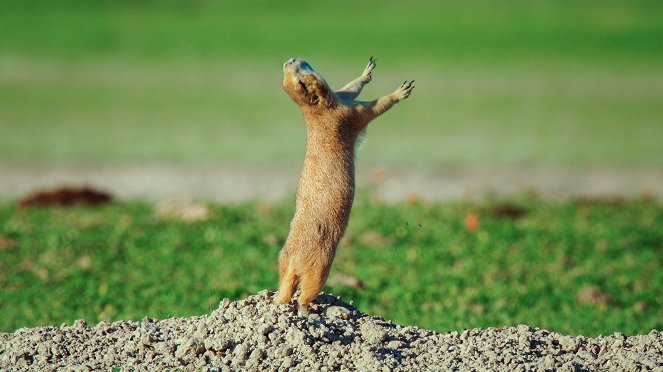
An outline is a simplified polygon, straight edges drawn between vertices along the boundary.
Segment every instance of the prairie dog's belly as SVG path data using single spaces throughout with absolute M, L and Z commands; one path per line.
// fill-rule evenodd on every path
M 317 156 L 307 156 L 302 171 L 297 189 L 296 208 L 293 224 L 310 226 L 312 228 L 321 225 L 330 230 L 342 235 L 348 221 L 354 197 L 355 186 L 354 177 L 354 163 L 348 163 L 339 156 L 327 159 L 322 159 Z
M 350 207 L 354 196 L 355 183 L 354 176 L 354 165 L 352 159 L 348 160 L 335 158 L 331 159 L 326 159 L 316 156 L 307 156 L 301 174 L 297 189 L 297 201 L 307 201 L 312 203 L 322 210 L 327 207 L 335 209 L 335 205 Z

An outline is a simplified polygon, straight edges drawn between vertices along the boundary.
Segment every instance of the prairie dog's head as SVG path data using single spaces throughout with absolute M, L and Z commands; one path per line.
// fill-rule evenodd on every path
M 284 63 L 283 69 L 284 73 L 283 87 L 286 92 L 300 107 L 331 107 L 335 102 L 335 95 L 322 76 L 315 71 L 304 59 L 292 58 Z

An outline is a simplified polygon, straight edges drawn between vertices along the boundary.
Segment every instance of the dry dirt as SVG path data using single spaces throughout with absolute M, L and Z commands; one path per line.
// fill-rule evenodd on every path
M 256 168 L 219 166 L 195 166 L 165 164 L 121 165 L 105 165 L 19 166 L 0 163 L 0 199 L 18 199 L 39 189 L 51 189 L 65 185 L 74 186 L 89 186 L 106 191 L 121 199 L 137 198 L 150 201 L 180 201 L 203 200 L 222 202 L 234 202 L 251 200 L 277 201 L 293 196 L 299 174 L 299 167 Z M 397 202 L 415 197 L 430 200 L 451 200 L 461 198 L 481 198 L 488 192 L 501 196 L 508 196 L 528 190 L 535 191 L 547 199 L 560 199 L 580 197 L 638 197 L 643 195 L 663 200 L 663 169 L 655 168 L 623 169 L 605 168 L 580 169 L 542 168 L 443 169 L 375 168 L 359 165 L 357 169 L 357 183 L 359 187 L 371 187 L 374 196 L 388 202 Z
M 336 297 L 322 294 L 314 302 L 309 317 L 295 315 L 293 305 L 271 305 L 272 292 L 263 291 L 244 300 L 234 302 L 224 299 L 217 309 L 206 316 L 157 320 L 102 322 L 91 328 L 83 319 L 68 326 L 18 329 L 15 333 L 0 333 L 0 370 L 55 370 L 61 368 L 80 370 L 155 370 L 159 369 L 255 371 L 272 370 L 319 371 L 352 370 L 375 371 L 410 370 L 544 370 L 574 371 L 583 370 L 663 370 L 663 335 L 654 329 L 648 335 L 628 336 L 619 333 L 593 338 L 580 336 L 574 337 L 520 325 L 516 327 L 477 329 L 442 334 L 417 328 L 397 325 L 383 319 L 365 314 Z

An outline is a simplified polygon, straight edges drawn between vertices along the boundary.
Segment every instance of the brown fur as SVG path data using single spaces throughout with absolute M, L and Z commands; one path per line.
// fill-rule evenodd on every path
M 399 101 L 409 97 L 413 88 L 412 82 L 405 82 L 392 93 L 370 102 L 355 101 L 364 86 L 371 81 L 375 61 L 372 57 L 361 75 L 335 93 L 323 78 L 301 59 L 291 59 L 284 64 L 283 88 L 300 108 L 305 118 L 307 131 L 307 150 L 297 190 L 295 213 L 291 223 L 289 234 L 279 256 L 279 290 L 274 302 L 278 304 L 289 303 L 298 284 L 301 290 L 298 301 L 300 311 L 307 313 L 308 305 L 321 291 L 329 273 L 337 246 L 346 229 L 353 201 L 355 185 L 354 154 L 355 143 L 370 121 L 386 111 Z

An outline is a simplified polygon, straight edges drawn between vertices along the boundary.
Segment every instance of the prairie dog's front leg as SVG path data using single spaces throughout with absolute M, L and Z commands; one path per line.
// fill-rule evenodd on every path
M 406 81 L 393 92 L 374 101 L 365 104 L 368 109 L 367 113 L 369 121 L 385 112 L 398 102 L 409 97 L 414 89 L 414 80 L 410 82 Z
M 367 65 L 360 76 L 347 84 L 335 93 L 342 99 L 347 100 L 355 99 L 361 92 L 362 88 L 372 80 L 372 71 L 376 66 L 376 60 L 371 56 Z

